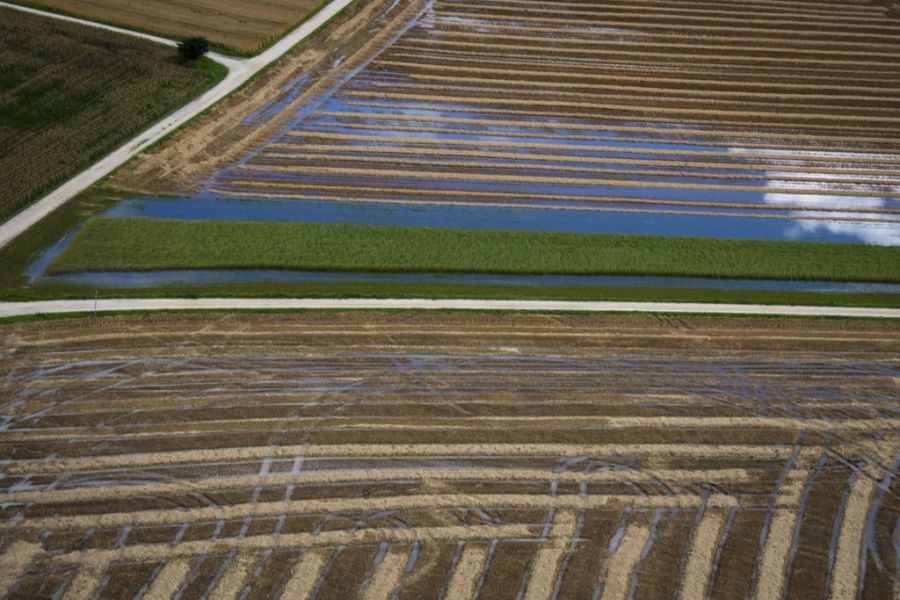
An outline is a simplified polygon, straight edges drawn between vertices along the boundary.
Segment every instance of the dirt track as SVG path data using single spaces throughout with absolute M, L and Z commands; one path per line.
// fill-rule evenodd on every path
M 892 534 L 900 512 L 896 477 L 900 438 L 895 418 L 900 380 L 900 329 L 896 323 L 852 321 L 397 313 L 307 313 L 290 315 L 160 315 L 72 320 L 0 325 L 0 454 L 3 476 L 0 480 L 0 593 L 15 597 L 195 597 L 438 598 L 524 598 L 727 597 L 891 597 L 898 572 Z

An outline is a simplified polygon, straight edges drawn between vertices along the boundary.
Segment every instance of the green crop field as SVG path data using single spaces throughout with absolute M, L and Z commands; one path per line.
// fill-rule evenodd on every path
M 889 247 L 799 242 L 772 242 L 701 238 L 674 238 L 512 231 L 496 231 L 295 223 L 212 221 L 183 221 L 135 218 L 91 218 L 52 265 L 49 271 L 257 268 L 316 270 L 578 274 L 644 274 L 719 277 L 871 281 L 900 282 L 900 247 Z
M 123 142 L 213 84 L 224 75 L 219 65 L 205 59 L 193 67 L 178 65 L 174 50 L 141 40 L 6 9 L 0 9 L 0 169 L 4 184 L 0 189 L 0 220 L 4 219 L 112 150 Z

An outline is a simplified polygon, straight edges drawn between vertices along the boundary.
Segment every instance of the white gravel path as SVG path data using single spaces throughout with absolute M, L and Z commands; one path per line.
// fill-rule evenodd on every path
M 604 302 L 520 300 L 408 299 L 259 299 L 204 298 L 200 299 L 113 299 L 48 301 L 0 303 L 0 318 L 45 314 L 133 311 L 197 310 L 325 310 L 329 309 L 424 310 L 540 311 L 601 313 L 617 312 L 776 316 L 825 317 L 855 317 L 900 319 L 900 309 L 817 306 L 801 306 L 656 302 Z

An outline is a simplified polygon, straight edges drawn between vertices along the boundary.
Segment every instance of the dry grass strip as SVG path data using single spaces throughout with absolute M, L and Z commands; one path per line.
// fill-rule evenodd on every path
M 371 498 L 334 498 L 306 500 L 247 503 L 176 510 L 164 509 L 97 514 L 56 516 L 29 519 L 19 522 L 0 522 L 0 531 L 57 529 L 67 530 L 91 527 L 116 527 L 124 525 L 171 525 L 189 522 L 202 522 L 246 518 L 272 517 L 287 514 L 311 514 L 381 510 L 407 510 L 469 508 L 492 508 L 496 507 L 523 508 L 593 509 L 611 506 L 631 505 L 649 508 L 688 508 L 702 505 L 702 497 L 688 494 L 659 496 L 595 495 L 585 497 L 573 495 L 549 496 L 534 494 L 445 494 L 441 495 L 412 495 Z M 731 495 L 715 494 L 709 497 L 709 506 L 727 508 L 738 506 L 738 500 Z
M 255 552 L 239 552 L 228 566 L 223 576 L 219 581 L 209 597 L 212 600 L 237 600 L 242 591 L 249 581 L 255 567 L 258 562 L 258 557 Z
M 564 556 L 575 534 L 577 523 L 577 512 L 568 511 L 557 511 L 554 517 L 550 538 L 541 548 L 538 552 L 531 571 L 525 594 L 525 600 L 543 600 L 552 598 L 558 571 Z
M 9 545 L 4 553 L 0 557 L 0 597 L 6 597 L 12 589 L 17 581 L 26 570 L 36 555 L 42 552 L 42 545 L 21 541 L 15 541 Z
M 301 559 L 296 562 L 291 571 L 290 578 L 282 592 L 281 597 L 294 600 L 307 600 L 313 592 L 317 581 L 323 568 L 328 560 L 329 553 L 311 549 L 305 551 Z
M 650 536 L 650 530 L 646 527 L 631 525 L 627 529 L 621 543 L 611 557 L 605 579 L 601 600 L 626 600 L 629 594 L 633 570 L 638 563 L 642 552 Z
M 797 469 L 790 472 L 779 490 L 773 516 L 771 520 L 763 549 L 756 587 L 756 599 L 761 600 L 780 600 L 783 595 L 788 557 L 793 537 L 797 514 L 796 505 L 811 474 L 811 465 L 816 455 L 813 449 L 804 449 L 798 459 Z
M 190 571 L 191 567 L 191 560 L 184 558 L 177 558 L 167 562 L 154 579 L 150 587 L 143 597 L 143 600 L 169 600 L 173 598 Z
M 378 565 L 363 593 L 363 600 L 389 600 L 399 585 L 403 575 L 405 566 L 409 560 L 410 552 L 408 548 L 400 549 L 391 548 L 385 555 Z
M 719 538 L 726 521 L 725 515 L 719 511 L 707 510 L 704 514 L 694 536 L 685 569 L 680 591 L 680 599 L 685 600 L 701 600 L 708 597 L 709 578 L 713 567 L 713 562 Z
M 109 565 L 110 561 L 102 559 L 92 560 L 82 561 L 75 577 L 67 588 L 63 597 L 66 600 L 92 600 L 96 595 L 103 573 Z
M 474 593 L 479 577 L 482 573 L 487 555 L 487 551 L 484 547 L 466 544 L 450 580 L 444 600 L 470 600 L 474 597 Z
M 830 594 L 830 600 L 853 600 L 858 599 L 861 552 L 865 530 L 867 513 L 876 488 L 873 478 L 880 475 L 880 467 L 870 464 L 857 475 L 855 481 L 852 485 L 840 528 Z
M 221 462 L 303 457 L 429 457 L 478 456 L 493 457 L 516 456 L 636 456 L 714 458 L 725 457 L 767 459 L 787 458 L 793 450 L 788 446 L 777 446 L 713 444 L 691 446 L 680 444 L 491 444 L 356 444 L 231 447 L 209 449 L 47 459 L 32 459 L 9 462 L 2 467 L 7 474 L 28 474 L 159 466 L 187 463 Z
M 89 502 L 104 499 L 123 499 L 138 496 L 164 496 L 250 488 L 256 486 L 317 485 L 321 484 L 363 482 L 389 482 L 415 480 L 464 481 L 512 481 L 609 482 L 741 482 L 750 479 L 750 472 L 741 468 L 700 470 L 656 469 L 649 470 L 577 472 L 573 471 L 555 472 L 549 470 L 500 468 L 484 469 L 458 468 L 404 468 L 400 469 L 361 469 L 306 471 L 291 473 L 207 478 L 196 480 L 185 479 L 162 483 L 111 485 L 107 486 L 61 489 L 46 491 L 31 490 L 15 492 L 0 492 L 0 501 L 8 503 L 38 503 Z
M 147 544 L 111 550 L 83 550 L 49 557 L 50 563 L 59 565 L 88 564 L 115 561 L 146 562 L 165 559 L 223 553 L 233 550 L 243 550 L 290 549 L 305 546 L 329 546 L 378 543 L 384 541 L 395 542 L 481 540 L 512 538 L 537 538 L 540 534 L 540 527 L 535 525 L 488 525 L 476 526 L 421 527 L 404 529 L 392 528 L 365 529 L 354 531 L 327 531 L 316 534 L 309 533 L 284 534 L 279 536 L 265 535 L 185 542 L 175 545 L 168 543 Z

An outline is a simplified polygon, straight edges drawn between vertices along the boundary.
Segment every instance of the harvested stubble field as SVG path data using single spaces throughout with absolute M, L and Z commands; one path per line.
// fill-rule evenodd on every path
M 0 594 L 13 598 L 472 598 L 890 598 L 897 589 L 897 546 L 892 541 L 900 514 L 896 473 L 900 451 L 897 411 L 900 328 L 891 322 L 518 315 L 333 313 L 278 315 L 192 315 L 124 317 L 53 321 L 0 325 L 3 411 L 0 546 Z
M 222 196 L 567 207 L 660 213 L 801 219 L 800 228 L 835 228 L 869 243 L 900 242 L 900 12 L 881 1 L 844 2 L 676 0 L 597 0 L 588 2 L 513 0 L 405 0 L 370 4 L 372 12 L 393 6 L 378 29 L 349 21 L 348 33 L 364 41 L 347 43 L 339 56 L 307 55 L 321 67 L 306 78 L 291 60 L 281 67 L 286 86 L 263 98 L 249 92 L 220 113 L 218 139 L 209 140 L 210 122 L 198 124 L 120 173 L 115 184 L 128 189 L 156 192 L 192 189 Z M 840 226 L 815 220 L 839 217 Z
M 40 8 L 49 9 L 101 22 L 114 24 L 175 38 L 203 35 L 217 46 L 240 53 L 253 53 L 282 35 L 322 4 L 322 0 L 194 0 L 187 2 L 171 0 L 28 0 L 24 3 Z
M 0 172 L 3 184 L 0 188 L 0 221 L 20 209 L 50 187 L 61 182 L 99 158 L 157 119 L 186 102 L 221 76 L 209 61 L 202 63 L 205 68 L 190 68 L 177 64 L 173 50 L 135 38 L 0 8 Z

